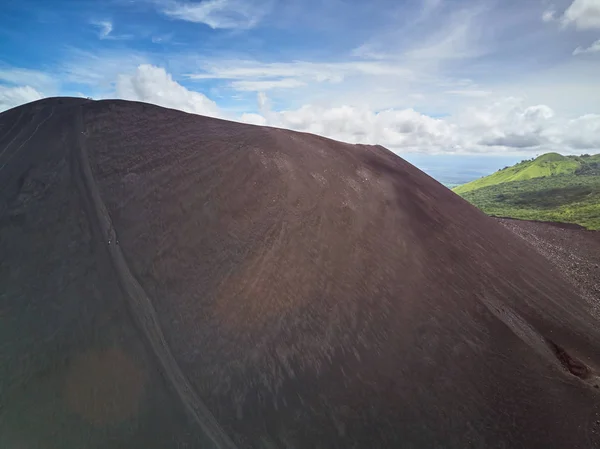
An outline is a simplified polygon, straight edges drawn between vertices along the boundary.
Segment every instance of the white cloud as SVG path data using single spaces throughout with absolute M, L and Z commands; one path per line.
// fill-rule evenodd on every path
M 312 105 L 306 105 L 298 109 L 276 112 L 263 109 L 261 116 L 254 114 L 242 116 L 242 120 L 249 123 L 264 124 L 322 135 L 351 143 L 379 143 L 396 150 L 434 151 L 443 141 L 449 151 L 452 147 L 455 133 L 452 129 L 456 126 L 443 120 L 430 117 L 419 113 L 411 109 L 403 110 L 388 110 L 376 113 L 365 108 L 346 106 L 328 108 Z
M 523 100 L 515 98 L 506 98 L 482 107 L 472 107 L 450 119 L 459 125 L 463 146 L 473 148 L 479 151 L 483 151 L 488 147 L 499 147 L 507 150 L 517 151 L 521 149 L 534 149 L 542 147 L 550 148 L 554 143 L 548 134 L 554 130 L 564 129 L 564 124 L 557 119 L 553 110 L 545 105 L 526 106 Z M 565 135 L 559 134 L 561 138 Z
M 98 28 L 98 35 L 99 39 L 104 40 L 121 40 L 128 39 L 132 38 L 132 35 L 126 34 L 117 35 L 113 33 L 113 25 L 111 21 L 105 20 L 100 21 L 91 21 L 90 23 L 94 26 Z
M 351 52 L 351 56 L 359 58 L 375 60 L 389 59 L 393 57 L 388 53 L 382 52 L 377 50 L 372 44 L 365 43 L 355 48 Z
M 271 2 L 266 0 L 255 0 L 251 1 L 235 0 L 205 0 L 198 3 L 194 3 L 186 1 L 175 1 L 159 0 L 158 3 L 163 13 L 172 18 L 192 22 L 205 24 L 214 29 L 248 29 L 253 27 L 258 24 L 263 17 L 267 14 L 271 6 Z
M 267 121 L 264 117 L 259 114 L 251 113 L 245 113 L 240 117 L 240 121 L 246 123 L 263 126 L 263 125 L 267 125 Z
M 439 28 L 432 30 L 423 43 L 416 40 L 417 44 L 412 44 L 410 49 L 402 56 L 417 60 L 439 63 L 452 60 L 472 58 L 482 55 L 487 51 L 481 38 L 482 34 L 482 16 L 486 10 L 486 4 L 483 2 L 478 5 L 469 8 L 459 9 L 448 15 L 447 19 L 440 23 Z
M 471 26 L 469 22 L 464 22 L 448 30 L 445 30 L 437 36 L 432 39 L 430 43 L 410 50 L 405 55 L 411 59 L 440 61 L 452 59 L 460 59 L 473 57 L 479 55 L 481 50 L 476 48 L 472 34 Z
M 109 36 L 113 29 L 113 24 L 109 21 L 99 21 L 95 22 L 92 22 L 93 25 L 99 28 L 99 32 L 98 37 L 101 39 L 105 39 Z
M 331 107 L 342 104 L 367 105 L 375 109 L 418 107 L 443 113 L 458 108 L 460 103 L 473 98 L 483 98 L 493 91 L 493 86 L 486 86 L 473 82 L 461 85 L 460 78 L 465 78 L 464 72 L 458 77 L 443 72 L 443 67 L 456 65 L 456 60 L 474 58 L 486 53 L 484 42 L 480 37 L 481 19 L 486 9 L 482 6 L 447 11 L 442 1 L 430 0 L 421 4 L 426 12 L 424 22 L 432 15 L 436 24 L 431 33 L 423 33 L 419 26 L 418 38 L 389 35 L 374 37 L 345 54 L 340 52 L 326 61 L 318 60 L 290 60 L 271 62 L 243 59 L 213 59 L 200 57 L 192 62 L 200 69 L 185 74 L 189 79 L 201 82 L 208 80 L 218 80 L 218 88 L 228 87 L 235 90 L 260 92 L 268 91 L 278 104 L 288 104 L 290 108 L 296 108 L 305 103 L 315 103 Z M 427 92 L 428 96 L 413 96 L 417 92 Z M 443 13 L 447 20 L 437 19 Z M 431 103 L 424 107 L 425 100 Z
M 582 30 L 589 29 L 600 29 L 600 0 L 574 0 L 570 6 L 565 11 L 560 20 L 563 26 L 573 25 L 578 29 Z
M 328 108 L 312 105 L 306 105 L 294 110 L 271 111 L 268 105 L 268 98 L 263 94 L 259 96 L 260 114 L 243 114 L 241 120 L 248 123 L 273 126 L 318 134 L 352 143 L 381 144 L 397 152 L 458 153 L 483 153 L 498 152 L 513 153 L 549 151 L 576 152 L 583 150 L 600 151 L 600 115 L 586 115 L 571 120 L 557 117 L 552 109 L 544 105 L 526 106 L 521 99 L 507 98 L 482 107 L 467 108 L 463 113 L 443 118 L 435 118 L 411 109 L 390 109 L 378 112 L 364 108 L 345 106 Z
M 328 59 L 292 59 L 296 54 L 273 60 L 274 54 L 264 56 L 270 62 L 200 55 L 179 70 L 192 80 L 216 86 L 220 94 L 232 95 L 228 88 L 242 92 L 266 90 L 276 103 L 293 110 L 307 103 L 330 107 L 342 105 L 365 106 L 378 110 L 393 108 L 411 108 L 441 114 L 450 114 L 495 95 L 503 97 L 513 95 L 528 98 L 532 89 L 539 93 L 531 102 L 546 104 L 568 114 L 579 114 L 596 111 L 597 103 L 593 90 L 572 97 L 566 84 L 597 87 L 597 81 L 585 79 L 598 69 L 590 64 L 586 67 L 564 67 L 565 75 L 549 80 L 549 73 L 577 59 L 581 62 L 593 58 L 568 58 L 566 64 L 555 54 L 559 51 L 563 59 L 565 46 L 569 54 L 580 42 L 567 42 L 577 33 L 557 33 L 539 23 L 540 7 L 523 1 L 520 15 L 514 14 L 514 6 L 501 7 L 505 2 L 480 2 L 474 6 L 467 2 L 432 1 L 411 3 L 422 7 L 415 13 L 414 8 L 400 11 L 389 27 L 383 27 L 357 40 L 350 40 L 347 52 L 337 52 Z M 418 25 L 414 26 L 421 9 L 429 11 Z M 542 63 L 549 60 L 556 61 L 551 64 Z
M 550 10 L 546 10 L 542 15 L 542 21 L 547 22 L 554 22 L 552 21 L 556 20 L 556 11 L 551 9 Z
M 34 88 L 29 86 L 25 86 L 9 87 L 0 85 L 0 112 L 11 108 L 43 98 L 44 96 Z
M 270 112 L 271 104 L 270 100 L 264 92 L 260 92 L 257 96 L 257 100 L 259 108 L 259 111 L 264 114 L 268 114 Z
M 192 80 L 218 79 L 230 81 L 230 87 L 243 91 L 262 91 L 275 88 L 286 88 L 299 87 L 313 83 L 339 83 L 349 78 L 360 76 L 387 76 L 396 79 L 413 79 L 413 72 L 394 61 L 363 60 L 339 62 L 316 62 L 300 61 L 269 63 L 263 63 L 252 60 L 218 60 L 204 63 L 204 71 L 185 75 Z
M 216 117 L 223 115 L 216 103 L 200 93 L 189 90 L 172 79 L 171 75 L 162 68 L 147 64 L 139 65 L 134 74 L 128 75 L 124 74 L 119 75 L 116 85 L 116 95 L 120 98 L 151 103 L 161 106 L 198 114 Z
M 356 74 L 371 74 L 380 75 L 385 74 L 405 76 L 410 73 L 398 64 L 389 62 L 373 61 L 320 62 L 299 61 L 287 62 L 267 63 L 251 60 L 223 60 L 206 63 L 203 72 L 188 74 L 189 79 L 248 79 L 281 78 L 304 78 L 319 82 L 339 82 L 346 76 Z
M 569 136 L 569 145 L 574 148 L 582 150 L 591 149 L 600 149 L 600 115 L 596 114 L 588 114 L 569 121 L 567 124 L 567 132 Z
M 588 47 L 578 47 L 573 51 L 573 55 L 576 55 L 588 53 L 593 53 L 600 52 L 600 40 L 597 40 Z
M 0 70 L 0 112 L 19 105 L 40 99 L 57 93 L 57 83 L 53 77 L 46 73 L 39 71 L 27 69 L 11 67 L 5 67 Z
M 457 89 L 451 94 L 471 98 L 475 105 L 461 107 L 459 112 L 442 117 L 434 117 L 411 108 L 389 108 L 377 111 L 365 104 L 332 105 L 308 103 L 298 108 L 273 110 L 269 97 L 263 91 L 257 95 L 257 112 L 238 113 L 238 121 L 259 125 L 267 125 L 309 132 L 353 143 L 381 144 L 397 152 L 449 153 L 521 153 L 530 154 L 548 151 L 575 153 L 600 151 L 600 114 L 585 114 L 574 118 L 561 117 L 545 104 L 531 105 L 518 98 L 496 98 L 489 92 L 471 88 L 467 80 L 460 83 L 468 87 Z M 164 68 L 147 64 L 142 64 L 131 70 L 125 68 L 116 78 L 113 91 L 107 96 L 146 102 L 203 115 L 222 117 L 226 114 L 217 104 L 202 93 L 191 90 L 176 82 Z M 41 92 L 29 86 L 0 87 L 0 107 L 4 109 L 44 97 Z M 3 74 L 5 78 L 16 80 L 13 75 Z

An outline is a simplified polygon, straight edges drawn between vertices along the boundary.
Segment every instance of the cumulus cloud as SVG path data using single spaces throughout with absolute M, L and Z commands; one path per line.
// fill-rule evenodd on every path
M 245 114 L 240 117 L 242 121 L 253 124 L 268 125 L 313 133 L 352 143 L 381 144 L 397 152 L 462 153 L 549 151 L 576 152 L 582 150 L 600 150 L 600 115 L 588 115 L 569 120 L 557 117 L 552 109 L 544 105 L 526 106 L 521 99 L 507 98 L 482 107 L 467 108 L 464 112 L 455 116 L 435 118 L 411 109 L 392 109 L 376 112 L 363 108 L 344 106 L 328 108 L 312 105 L 306 105 L 294 110 L 272 111 L 268 106 L 268 99 L 263 93 L 259 98 L 260 114 Z
M 558 16 L 554 10 L 548 10 L 543 14 L 542 19 L 546 22 L 557 20 L 565 27 L 571 25 L 580 30 L 593 29 L 600 29 L 600 0 L 574 0 L 561 16 Z
M 34 88 L 29 86 L 25 86 L 9 87 L 0 85 L 0 112 L 11 108 L 43 98 L 44 96 Z
M 119 76 L 116 85 L 116 94 L 120 98 L 145 102 L 193 113 L 215 117 L 219 117 L 223 115 L 217 104 L 201 93 L 189 90 L 172 79 L 171 75 L 162 68 L 147 64 L 141 64 L 133 74 L 123 74 Z
M 586 115 L 567 121 L 565 133 L 568 137 L 567 142 L 572 148 L 582 150 L 593 149 L 600 150 L 600 115 L 596 114 L 586 114 Z
M 600 52 L 600 40 L 597 40 L 588 47 L 578 47 L 573 51 L 573 55 L 576 55 L 588 53 L 593 53 Z
M 419 150 L 428 151 L 438 147 L 443 142 L 448 150 L 453 149 L 455 133 L 455 125 L 441 119 L 432 118 L 411 109 L 374 112 L 368 109 L 349 106 L 326 108 L 314 105 L 306 105 L 296 110 L 270 111 L 266 98 L 263 94 L 259 99 L 261 114 L 245 114 L 240 118 L 248 123 L 263 124 L 313 133 L 352 143 L 380 143 L 394 149 Z
M 3 67 L 0 71 L 0 111 L 6 110 L 16 106 L 43 98 L 47 96 L 56 94 L 57 90 L 57 84 L 54 78 L 46 73 L 34 70 L 12 67 Z
M 509 149 L 533 148 L 553 143 L 547 134 L 549 130 L 560 126 L 555 117 L 554 110 L 544 105 L 526 106 L 521 99 L 513 98 L 506 98 L 482 107 L 474 107 L 468 108 L 462 113 L 452 119 L 459 125 L 463 146 L 476 148 L 487 147 L 503 147 Z
M 186 1 L 167 1 L 161 0 L 158 3 L 163 13 L 172 18 L 197 23 L 202 23 L 214 29 L 248 29 L 257 25 L 270 9 L 271 2 L 267 0 L 255 0 L 251 1 L 233 0 L 206 0 L 194 3 Z

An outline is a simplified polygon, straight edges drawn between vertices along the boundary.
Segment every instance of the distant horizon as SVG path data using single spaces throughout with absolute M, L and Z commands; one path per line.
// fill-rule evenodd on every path
M 453 187 L 470 182 L 481 177 L 489 175 L 506 166 L 512 165 L 526 158 L 522 156 L 488 156 L 482 157 L 475 155 L 441 155 L 409 154 L 399 154 L 399 156 L 406 160 L 439 182 L 449 187 Z
M 556 153 L 566 157 L 581 156 L 589 153 L 583 152 L 580 154 L 564 154 L 558 151 L 525 156 L 523 155 L 492 156 L 464 155 L 434 155 L 412 154 L 400 154 L 399 156 L 411 163 L 441 183 L 450 188 L 458 186 L 492 174 L 501 169 L 532 158 L 536 158 L 545 154 L 552 153 Z

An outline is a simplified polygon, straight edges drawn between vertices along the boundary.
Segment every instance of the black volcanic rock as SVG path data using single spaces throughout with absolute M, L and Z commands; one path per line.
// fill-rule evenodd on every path
M 600 356 L 600 322 L 591 314 L 592 306 L 532 246 L 399 157 L 380 146 L 351 145 L 308 134 L 223 121 L 132 102 L 52 98 L 0 113 L 0 447 L 80 448 L 85 447 L 368 448 L 600 448 L 600 405 L 597 372 Z

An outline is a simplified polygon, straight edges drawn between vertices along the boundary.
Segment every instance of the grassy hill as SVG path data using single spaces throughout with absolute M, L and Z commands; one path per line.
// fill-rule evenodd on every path
M 600 229 L 600 155 L 564 156 L 557 153 L 549 153 L 532 160 L 526 160 L 512 166 L 502 169 L 491 175 L 452 189 L 458 194 L 490 215 L 533 220 L 565 222 L 579 224 L 589 229 Z

